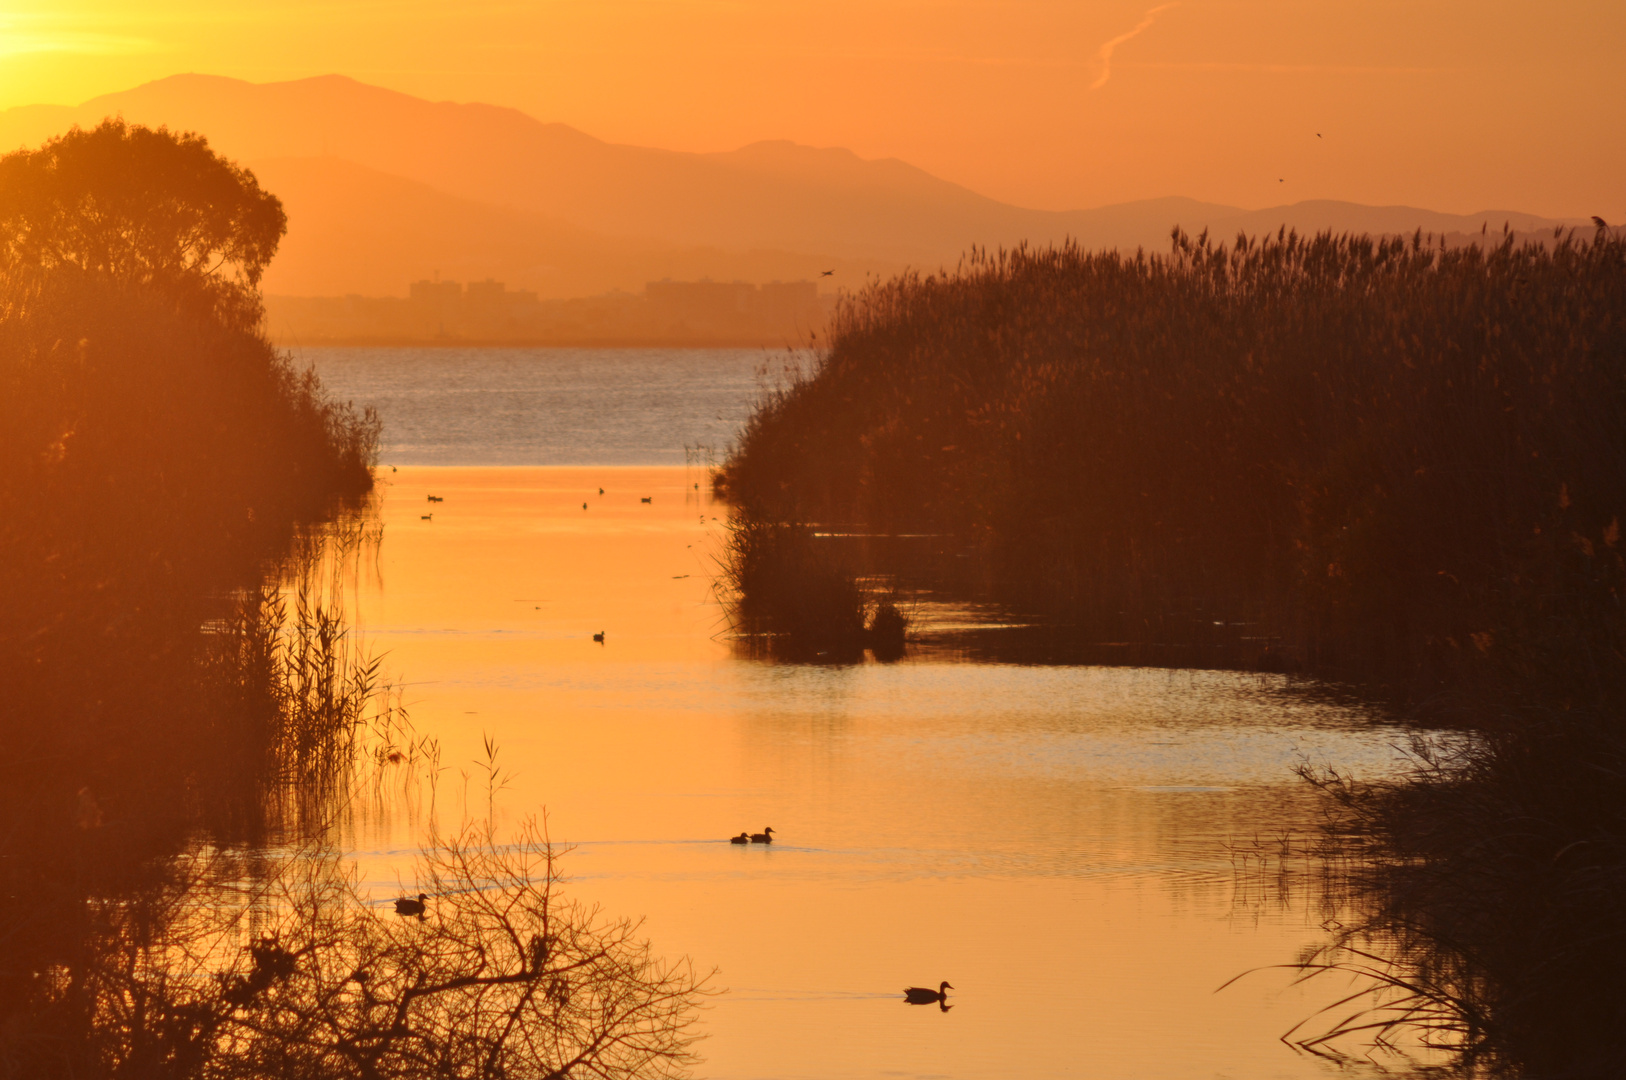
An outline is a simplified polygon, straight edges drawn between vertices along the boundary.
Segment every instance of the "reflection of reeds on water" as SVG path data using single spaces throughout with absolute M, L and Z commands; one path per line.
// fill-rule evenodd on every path
M 719 592 L 736 638 L 748 653 L 791 659 L 845 662 L 860 659 L 867 647 L 882 661 L 903 656 L 908 619 L 900 609 L 894 589 L 861 575 L 837 547 L 807 525 L 766 521 L 738 510 L 729 517 L 727 541 L 720 567 Z
M 1626 747 L 1617 719 L 1577 712 L 1516 715 L 1483 735 L 1445 747 L 1417 743 L 1415 770 L 1400 781 L 1372 784 L 1325 772 L 1314 776 L 1335 806 L 1326 849 L 1342 869 L 1336 891 L 1346 922 L 1302 966 L 1308 978 L 1354 977 L 1351 998 L 1306 1022 L 1293 1036 L 1309 1048 L 1332 1054 L 1375 1041 L 1409 1038 L 1449 1050 L 1460 1064 L 1512 1076 L 1614 1077 L 1626 1069 L 1626 994 L 1620 981 L 1626 958 Z
M 392 771 L 409 776 L 432 770 L 439 753 L 436 742 L 414 731 L 397 690 L 382 679 L 382 658 L 366 650 L 348 623 L 344 606 L 345 586 L 381 539 L 375 520 L 363 516 L 310 532 L 279 576 L 233 597 L 229 614 L 207 626 L 198 691 L 210 710 L 211 728 L 205 739 L 214 777 L 203 785 L 220 791 L 215 808 L 236 804 L 240 812 L 260 822 L 258 835 L 317 836 L 344 817 L 371 809 L 385 795 L 384 777 Z

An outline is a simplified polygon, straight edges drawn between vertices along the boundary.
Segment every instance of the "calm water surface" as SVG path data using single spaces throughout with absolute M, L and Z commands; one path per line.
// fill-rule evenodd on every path
M 709 448 L 720 453 L 742 425 L 766 378 L 775 378 L 796 355 L 759 349 L 393 348 L 325 348 L 294 349 L 296 363 L 313 365 L 336 398 L 375 406 L 384 420 L 384 461 L 395 465 L 683 464 L 687 448 Z
M 1280 835 L 1312 828 L 1317 807 L 1293 769 L 1325 761 L 1370 777 L 1396 769 L 1405 733 L 1360 709 L 1313 702 L 1277 678 L 1212 672 L 960 662 L 943 653 L 853 666 L 781 665 L 736 658 L 711 591 L 719 528 L 699 470 L 671 466 L 685 443 L 728 433 L 754 392 L 756 354 L 682 358 L 666 375 L 710 387 L 619 414 L 611 399 L 629 370 L 664 363 L 654 356 L 523 360 L 524 350 L 488 350 L 464 370 L 442 349 L 431 356 L 318 356 L 323 376 L 361 400 L 375 384 L 388 426 L 383 546 L 357 587 L 360 629 L 399 679 L 416 728 L 440 740 L 442 770 L 434 784 L 391 793 L 353 824 L 348 842 L 377 898 L 397 896 L 425 830 L 487 813 L 509 824 L 545 813 L 552 838 L 572 844 L 573 890 L 617 913 L 642 914 L 657 950 L 719 971 L 698 1075 L 717 1078 L 998 1077 L 1320 1077 L 1336 1070 L 1279 1042 L 1277 1037 L 1340 989 L 1291 990 L 1284 972 L 1264 971 L 1216 994 L 1233 975 L 1289 961 L 1323 936 L 1319 906 L 1301 889 L 1265 889 L 1232 850 L 1276 849 Z M 595 465 L 573 465 L 569 415 L 581 394 L 602 396 Z M 950 1012 L 901 1004 L 902 986 L 953 982 Z M 482 437 L 479 400 L 507 402 L 495 447 Z M 486 735 L 499 743 L 500 790 L 489 792 L 480 760 Z M 731 847 L 725 836 L 772 825 L 779 843 Z M 422 382 L 456 386 L 465 376 L 477 384 L 438 397 Z M 470 468 L 493 459 L 531 467 Z M 462 468 L 405 465 L 452 459 Z
M 546 812 L 553 837 L 572 843 L 575 888 L 613 911 L 645 914 L 657 948 L 717 969 L 726 993 L 706 1015 L 705 1077 L 1072 1077 L 1319 1076 L 1325 1069 L 1276 1040 L 1314 1004 L 1269 972 L 1217 994 L 1219 984 L 1246 969 L 1287 961 L 1320 935 L 1321 913 L 1302 896 L 1262 897 L 1225 848 L 1310 824 L 1315 808 L 1292 771 L 1301 761 L 1331 761 L 1370 775 L 1392 768 L 1402 734 L 1356 711 L 1304 701 L 1274 678 L 1208 672 L 955 663 L 944 659 L 839 667 L 763 664 L 731 656 L 707 578 L 715 542 L 714 510 L 684 468 L 400 468 L 386 490 L 384 547 L 360 605 L 363 632 L 402 678 L 415 725 L 441 739 L 444 770 L 433 793 L 359 827 L 352 841 L 380 898 L 394 896 L 406 855 L 431 817 L 445 825 L 486 811 L 481 738 L 494 736 L 509 783 L 494 800 L 503 821 Z M 950 1013 L 901 1005 L 898 988 L 947 979 L 958 988 Z M 771 848 L 728 846 L 723 837 L 772 824 L 781 840 Z

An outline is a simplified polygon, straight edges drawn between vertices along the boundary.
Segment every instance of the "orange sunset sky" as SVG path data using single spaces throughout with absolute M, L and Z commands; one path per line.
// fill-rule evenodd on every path
M 1626 220 L 1626 4 L 1618 0 L 1181 0 L 1172 4 L 1136 0 L 633 0 L 278 2 L 259 0 L 96 3 L 85 0 L 0 0 L 0 108 L 33 103 L 69 104 L 183 71 L 205 72 L 264 82 L 335 72 L 430 99 L 506 104 L 613 141 L 684 150 L 721 150 L 772 137 L 902 159 L 999 199 L 1035 208 L 1072 209 L 1171 194 L 1255 208 L 1321 197 L 1467 213 L 1491 208 Z

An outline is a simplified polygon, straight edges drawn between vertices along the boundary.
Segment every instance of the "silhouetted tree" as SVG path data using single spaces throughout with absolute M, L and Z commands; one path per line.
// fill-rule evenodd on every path
M 257 321 L 260 306 L 253 292 L 287 228 L 281 201 L 261 189 L 252 173 L 214 153 L 201 135 L 128 125 L 121 119 L 108 119 L 90 131 L 76 128 L 34 150 L 21 150 L 0 158 L 0 243 L 9 264 L 49 271 L 67 268 L 107 276 L 129 285 L 189 288 L 210 295 L 232 318 Z

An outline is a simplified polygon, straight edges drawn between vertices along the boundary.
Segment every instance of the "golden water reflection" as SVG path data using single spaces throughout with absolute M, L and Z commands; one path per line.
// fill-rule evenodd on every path
M 1306 700 L 1272 675 L 911 660 L 850 666 L 780 665 L 735 658 L 710 590 L 721 509 L 705 495 L 703 475 L 680 468 L 404 468 L 386 475 L 385 536 L 375 574 L 364 575 L 357 607 L 361 629 L 400 680 L 416 728 L 440 740 L 442 770 L 429 795 L 360 822 L 351 841 L 378 896 L 388 896 L 430 818 L 448 826 L 497 806 L 499 823 L 546 811 L 552 838 L 579 845 L 566 864 L 577 894 L 619 913 L 643 913 L 657 949 L 719 968 L 726 993 L 706 1015 L 702 1077 L 1084 1077 L 1319 1076 L 1328 1069 L 1276 1040 L 1315 1005 L 1280 974 L 1260 974 L 1218 995 L 1214 988 L 1246 969 L 1291 961 L 1303 945 L 1321 940 L 1322 914 L 1306 890 L 1257 892 L 1227 844 L 1273 851 L 1280 834 L 1310 827 L 1315 803 L 1291 770 L 1303 760 L 1374 774 L 1394 768 L 1399 733 L 1354 709 Z M 903 1005 L 901 987 L 952 981 L 949 1012 Z M 479 764 L 486 735 L 497 741 L 498 792 Z M 773 846 L 726 844 L 728 835 L 774 827 Z

